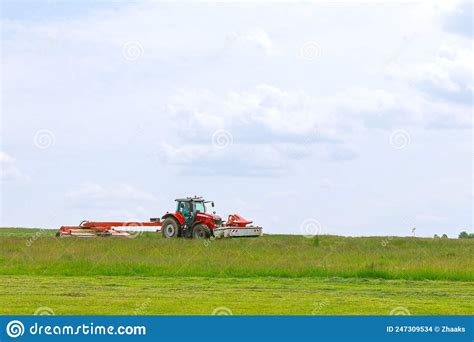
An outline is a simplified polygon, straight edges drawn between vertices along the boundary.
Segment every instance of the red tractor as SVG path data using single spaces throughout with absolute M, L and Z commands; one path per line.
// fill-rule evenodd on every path
M 162 234 L 165 238 L 173 238 L 180 237 L 193 238 L 230 237 L 258 236 L 262 235 L 262 227 L 249 226 L 252 222 L 245 219 L 237 214 L 229 215 L 227 222 L 223 223 L 223 219 L 214 212 L 209 213 L 209 206 L 214 207 L 214 201 L 206 201 L 201 197 L 186 197 L 188 198 L 176 199 L 177 207 L 175 213 L 166 213 L 162 218 L 161 230 Z
M 249 221 L 236 214 L 229 215 L 227 222 L 224 222 L 215 212 L 209 213 L 209 207 L 214 207 L 214 202 L 210 201 L 206 201 L 201 197 L 189 197 L 175 200 L 177 202 L 176 213 L 167 212 L 161 219 L 153 218 L 148 222 L 104 222 L 84 221 L 78 226 L 62 226 L 55 235 L 59 237 L 76 236 L 83 237 L 110 236 L 133 237 L 138 236 L 135 234 L 131 234 L 125 230 L 120 230 L 120 227 L 129 229 L 135 227 L 140 231 L 145 227 L 157 227 L 157 232 L 161 231 L 164 238 L 202 238 L 207 239 L 213 237 L 217 238 L 224 237 L 255 237 L 263 235 L 261 227 L 251 225 L 252 221 Z

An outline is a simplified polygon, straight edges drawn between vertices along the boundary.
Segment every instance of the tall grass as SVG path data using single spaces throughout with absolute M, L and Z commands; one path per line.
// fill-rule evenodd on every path
M 419 280 L 425 279 L 474 281 L 474 240 L 366 237 L 356 238 L 329 236 L 319 236 L 317 241 L 299 236 L 271 235 L 253 239 L 231 239 L 207 241 L 197 240 L 166 240 L 154 233 L 147 233 L 135 239 L 121 238 L 103 238 L 83 239 L 77 238 L 57 239 L 46 234 L 37 236 L 33 241 L 30 236 L 0 236 L 0 275 L 117 276 L 182 276 L 205 277 L 346 277 Z

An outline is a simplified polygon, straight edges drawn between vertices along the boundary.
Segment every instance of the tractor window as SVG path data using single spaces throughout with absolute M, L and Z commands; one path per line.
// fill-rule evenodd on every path
M 204 212 L 206 211 L 205 208 L 204 202 L 194 202 L 195 210 L 197 212 Z
M 190 203 L 188 202 L 178 202 L 177 212 L 179 212 L 184 215 L 185 215 L 191 212 L 190 208 Z

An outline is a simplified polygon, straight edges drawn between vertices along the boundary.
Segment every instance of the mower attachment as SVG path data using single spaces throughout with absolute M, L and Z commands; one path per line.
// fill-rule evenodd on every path
M 97 222 L 83 221 L 77 226 L 62 226 L 56 234 L 57 237 L 71 237 L 69 236 L 84 237 L 136 237 L 136 231 L 141 232 L 143 226 L 161 226 L 161 222 L 157 221 L 149 222 Z M 126 228 L 138 227 L 134 231 L 130 232 L 122 230 L 115 230 L 119 227 Z
M 257 237 L 262 235 L 262 227 L 252 226 L 246 227 L 225 227 L 214 229 L 213 233 L 215 238 L 241 237 Z
M 237 237 L 257 237 L 262 235 L 262 227 L 255 226 L 251 226 L 252 221 L 247 220 L 241 216 L 237 214 L 230 214 L 227 220 L 222 226 L 217 228 L 213 230 L 214 237 L 218 238 Z

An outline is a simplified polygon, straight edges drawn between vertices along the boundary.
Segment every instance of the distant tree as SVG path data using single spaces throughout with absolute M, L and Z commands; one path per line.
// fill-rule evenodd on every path
M 448 238 L 447 234 L 443 234 L 441 238 L 443 239 L 447 239 Z
M 467 239 L 474 238 L 474 234 L 472 233 L 469 234 L 465 231 L 464 231 L 460 233 L 458 237 L 458 238 L 462 239 L 467 238 Z

